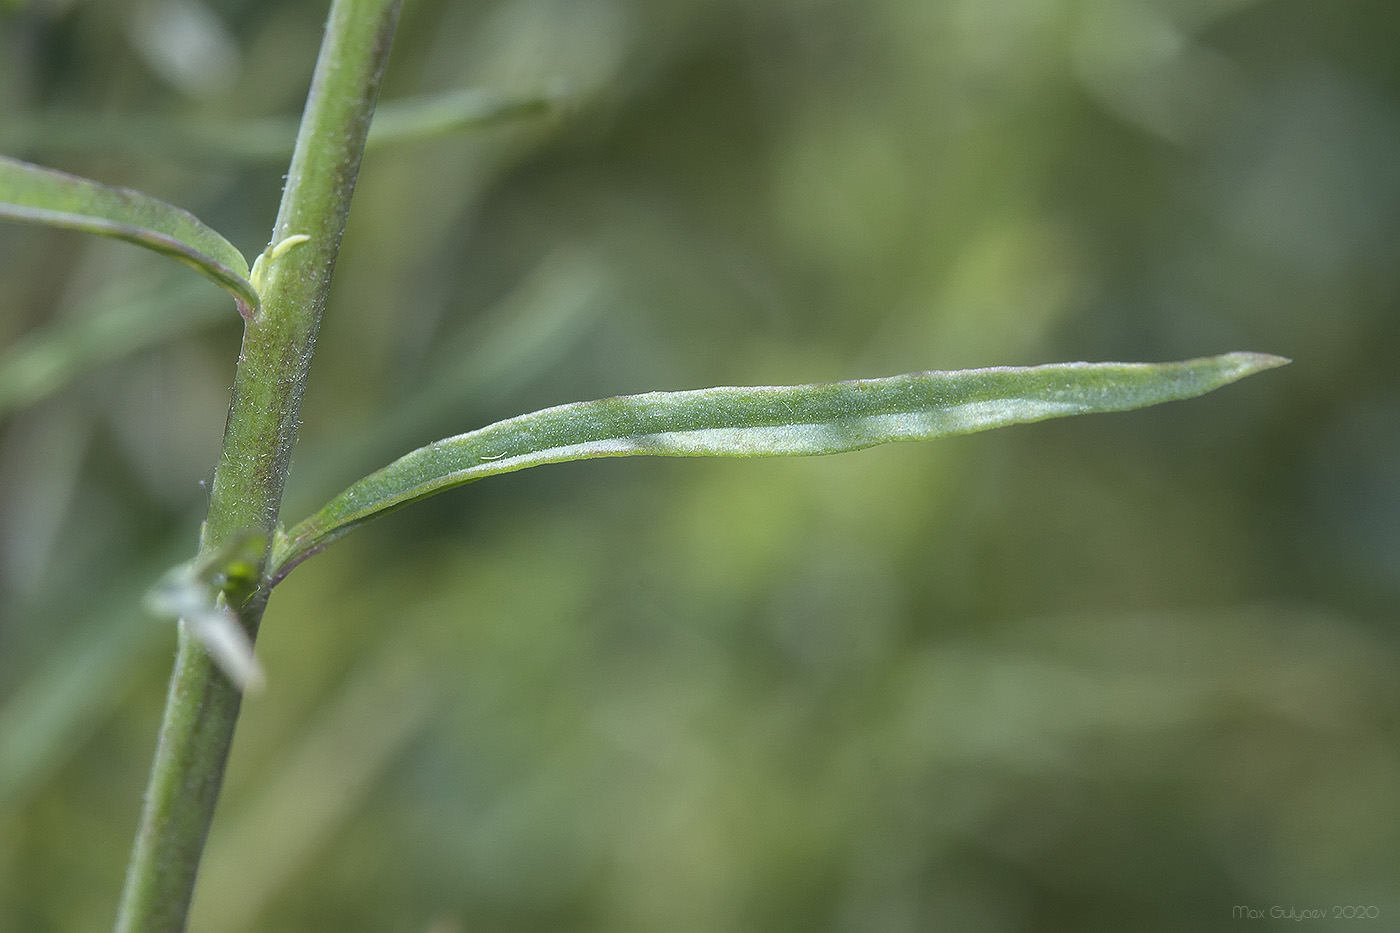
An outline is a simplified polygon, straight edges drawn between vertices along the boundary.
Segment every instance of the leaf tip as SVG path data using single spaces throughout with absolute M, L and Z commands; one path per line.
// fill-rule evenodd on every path
M 1292 359 L 1274 354 L 1250 351 L 1236 351 L 1213 358 L 1218 364 L 1223 364 L 1218 371 L 1222 384 L 1233 382 L 1256 373 L 1290 364 Z
M 181 618 L 188 631 L 203 647 L 222 672 L 244 693 L 257 693 L 266 687 L 266 677 L 255 655 L 252 642 L 239 623 L 236 616 L 223 605 L 206 607 Z
M 1248 352 L 1240 354 L 1248 359 L 1252 365 L 1252 371 L 1260 371 L 1279 367 L 1293 363 L 1291 358 L 1273 354 L 1254 352 Z

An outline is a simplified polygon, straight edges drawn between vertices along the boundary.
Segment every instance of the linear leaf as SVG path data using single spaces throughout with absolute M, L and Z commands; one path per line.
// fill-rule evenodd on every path
M 0 351 L 0 419 L 55 392 L 96 367 L 194 331 L 230 320 L 221 298 L 196 279 L 172 272 L 172 277 L 163 277 L 135 294 L 120 294 L 108 288 L 88 301 L 80 313 L 64 317 L 17 340 L 14 344 Z
M 243 255 L 228 241 L 189 212 L 132 189 L 108 186 L 63 172 L 0 156 L 0 219 L 48 225 L 107 236 L 137 244 L 185 263 L 233 294 L 246 318 L 259 307 L 258 295 L 250 280 L 250 269 Z
M 270 573 L 273 583 L 336 538 L 368 520 L 419 499 L 488 476 L 561 461 L 634 455 L 748 457 L 834 454 L 894 441 L 923 440 L 1070 415 L 1126 410 L 1198 396 L 1251 374 L 1289 362 L 1268 354 L 1241 352 L 1172 363 L 1076 363 L 914 373 L 884 378 L 788 387 L 724 387 L 678 392 L 659 392 L 567 404 L 523 415 L 422 447 L 350 486 L 317 513 L 280 535 L 274 545 Z
M 506 92 L 488 88 L 465 88 L 454 91 L 395 100 L 377 108 L 366 144 L 368 150 L 408 141 L 439 137 L 520 118 L 544 115 L 558 109 L 568 98 L 563 91 Z
M 26 117 L 16 117 L 0 127 L 0 143 L 12 150 L 38 148 L 43 150 L 121 152 L 167 158 L 205 159 L 223 162 L 283 161 L 291 156 L 299 120 L 297 116 L 275 116 L 238 120 L 184 120 L 149 114 L 124 114 L 117 118 L 84 113 L 53 112 Z M 512 120 L 545 115 L 558 110 L 570 98 L 563 90 L 504 91 L 492 88 L 473 87 L 382 102 L 376 109 L 367 143 L 369 149 L 466 132 Z

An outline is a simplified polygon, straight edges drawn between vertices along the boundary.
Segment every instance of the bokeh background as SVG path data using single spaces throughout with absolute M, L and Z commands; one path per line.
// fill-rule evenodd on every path
M 467 88 L 564 94 L 551 113 L 377 150 L 367 156 L 315 364 L 284 515 L 298 519 L 348 483 L 418 444 L 553 403 L 645 390 L 829 380 L 928 369 L 1089 359 L 1175 359 L 1242 348 L 1285 354 L 1294 364 L 1188 403 L 823 459 L 740 462 L 629 460 L 548 467 L 472 485 L 378 521 L 299 569 L 275 593 L 259 645 L 271 686 L 246 704 L 194 909 L 193 931 L 962 931 L 1395 929 L 1400 913 L 1400 61 L 1400 6 L 1386 0 L 408 0 L 383 99 Z M 175 632 L 140 613 L 143 589 L 193 550 L 241 333 L 224 295 L 184 269 L 124 245 L 11 225 L 0 230 L 0 930 L 97 931 L 110 925 L 164 697 Z M 8 0 L 0 5 L 0 151 L 150 192 L 196 211 L 252 256 L 266 243 L 285 167 L 276 145 L 240 145 L 302 105 L 326 4 L 267 0 Z

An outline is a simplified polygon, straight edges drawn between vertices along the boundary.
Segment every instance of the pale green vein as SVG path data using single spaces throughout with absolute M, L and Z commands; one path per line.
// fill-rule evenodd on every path
M 258 294 L 249 280 L 250 270 L 245 258 L 232 244 L 189 212 L 137 191 L 108 185 L 0 155 L 0 220 L 34 223 L 102 235 L 139 245 L 184 263 L 233 294 L 246 318 L 259 307 Z
M 523 415 L 422 447 L 350 486 L 318 512 L 277 537 L 270 572 L 273 583 L 336 538 L 372 518 L 427 496 L 485 477 L 561 461 L 632 455 L 746 457 L 821 455 L 851 451 L 888 442 L 922 440 L 1071 415 L 1127 410 L 1201 395 L 1253 373 L 1285 364 L 1287 359 L 1266 354 L 1241 352 L 1172 363 L 1075 363 L 908 374 L 884 378 L 788 387 L 724 387 L 678 392 L 659 392 L 567 404 Z

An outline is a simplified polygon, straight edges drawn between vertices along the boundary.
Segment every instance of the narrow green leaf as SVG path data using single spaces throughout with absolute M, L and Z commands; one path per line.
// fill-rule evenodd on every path
M 558 108 L 568 97 L 564 92 L 550 91 L 506 92 L 488 88 L 466 88 L 445 93 L 400 99 L 377 107 L 366 144 L 367 150 L 404 142 L 439 137 L 525 117 L 544 115 Z
M 932 371 L 876 379 L 784 387 L 725 387 L 679 392 L 660 392 L 568 404 L 516 417 L 417 449 L 349 487 L 317 513 L 278 537 L 274 544 L 270 575 L 275 583 L 301 561 L 360 524 L 416 500 L 488 476 L 561 461 L 634 455 L 748 457 L 834 454 L 895 441 L 923 440 L 1078 414 L 1127 410 L 1201 395 L 1253 373 L 1288 363 L 1283 357 L 1241 352 L 1172 363 L 1075 363 L 946 372 Z
M 84 302 L 85 308 L 28 334 L 0 352 L 0 419 L 57 391 L 98 366 L 201 329 L 231 320 L 221 297 L 198 280 L 172 272 L 134 291 L 129 288 L 105 289 Z
M 86 113 L 49 112 L 30 116 L 17 116 L 0 127 L 0 144 L 12 151 L 35 148 L 47 151 L 85 151 L 118 152 L 165 158 L 204 159 L 225 162 L 284 161 L 291 156 L 299 119 L 290 115 L 237 120 L 184 120 L 161 115 L 125 113 L 116 118 Z M 567 92 L 551 90 L 508 91 L 476 87 L 381 102 L 373 118 L 366 148 L 377 148 L 468 131 L 512 120 L 545 115 L 558 110 L 568 98 Z
M 245 318 L 258 309 L 259 301 L 245 258 L 233 245 L 190 213 L 145 194 L 129 189 L 102 185 L 94 181 L 6 157 L 0 156 L 0 220 L 36 223 L 107 236 L 139 245 L 183 262 L 233 294 Z
M 53 623 L 53 631 L 64 633 L 48 657 L 36 662 L 27 673 L 10 683 L 0 704 L 0 825 L 33 797 L 116 709 L 143 657 L 149 657 L 164 632 L 141 607 L 142 592 L 151 576 L 179 557 L 176 550 L 168 549 L 155 555 L 131 554 L 113 555 L 97 574 L 85 576 L 82 587 L 70 587 L 73 603 L 61 598 L 56 606 L 28 605 L 19 610 L 19 618 L 7 616 L 6 623 L 33 624 Z M 13 656 L 6 658 L 8 670 L 18 673 Z

